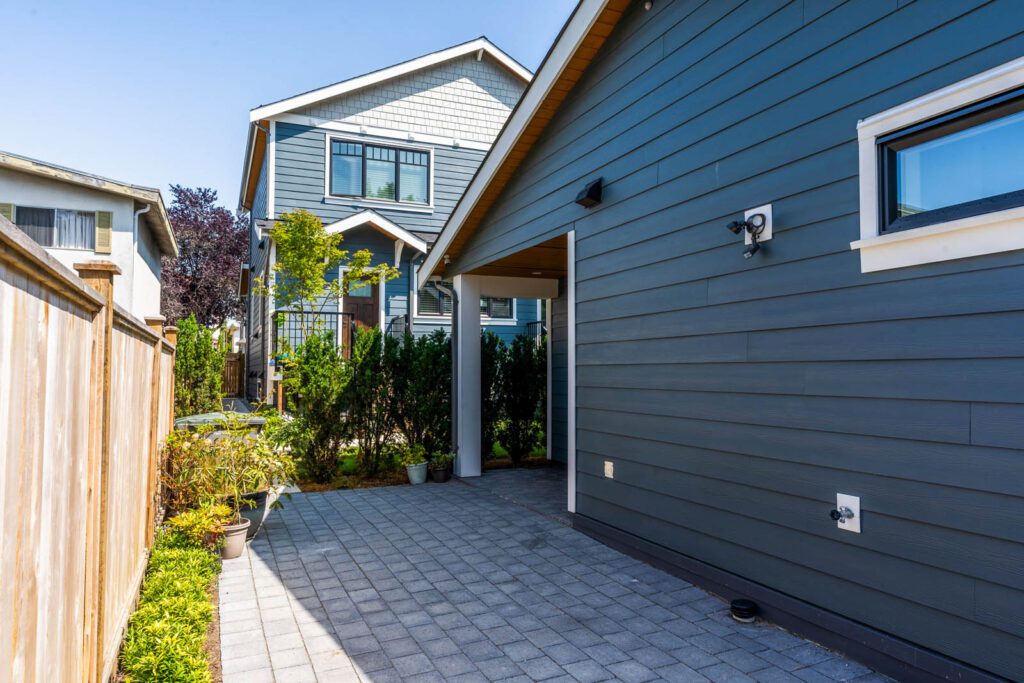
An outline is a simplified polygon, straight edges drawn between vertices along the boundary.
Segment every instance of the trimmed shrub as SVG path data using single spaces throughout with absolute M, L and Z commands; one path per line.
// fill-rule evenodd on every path
M 285 385 L 291 408 L 295 413 L 295 420 L 282 427 L 280 434 L 291 446 L 298 459 L 301 475 L 319 483 L 328 483 L 335 476 L 339 460 L 339 453 L 349 435 L 348 425 L 345 415 L 345 393 L 352 376 L 351 369 L 342 356 L 333 334 L 316 334 L 307 338 L 285 365 Z
M 417 338 L 408 333 L 398 342 L 384 344 L 385 356 L 392 382 L 392 399 L 396 423 L 407 444 L 421 444 L 429 453 L 450 449 L 451 439 L 451 341 L 442 329 L 430 334 Z
M 352 374 L 344 393 L 344 403 L 347 408 L 347 421 L 359 448 L 359 461 L 362 474 L 369 476 L 377 476 L 386 460 L 387 448 L 394 435 L 396 424 L 396 408 L 393 400 L 393 366 L 385 360 L 385 356 L 394 358 L 397 340 L 384 336 L 378 328 L 356 330 L 350 362 Z
M 178 322 L 178 334 L 174 368 L 175 382 L 175 415 L 179 417 L 218 411 L 222 408 L 221 380 L 225 361 L 225 350 L 214 342 L 212 330 L 198 324 L 193 313 Z
M 493 457 L 497 437 L 498 425 L 502 415 L 500 384 L 501 372 L 507 361 L 508 348 L 499 335 L 487 330 L 481 337 L 481 452 L 484 459 Z
M 545 347 L 537 345 L 533 338 L 525 334 L 519 334 L 509 347 L 500 375 L 500 402 L 503 415 L 498 427 L 498 438 L 508 451 L 513 464 L 519 464 L 539 444 L 542 433 L 542 422 L 539 418 L 546 385 L 546 354 Z
M 220 567 L 217 558 L 188 535 L 176 531 L 162 530 L 152 551 L 143 584 L 138 608 L 129 621 L 121 655 L 121 667 L 124 679 L 130 683 L 208 683 L 212 679 L 204 649 L 207 629 L 214 613 L 208 590 Z

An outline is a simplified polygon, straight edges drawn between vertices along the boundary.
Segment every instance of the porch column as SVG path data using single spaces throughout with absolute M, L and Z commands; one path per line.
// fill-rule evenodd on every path
M 481 392 L 480 381 L 481 361 L 480 280 L 479 276 L 459 275 L 454 277 L 454 288 L 457 300 L 454 313 L 457 318 L 454 357 L 454 369 L 456 373 L 455 390 L 456 418 L 454 427 L 458 446 L 454 468 L 454 474 L 459 477 L 473 477 L 481 475 Z

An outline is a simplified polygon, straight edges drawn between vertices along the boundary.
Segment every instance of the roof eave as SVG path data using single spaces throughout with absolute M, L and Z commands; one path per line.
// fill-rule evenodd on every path
M 618 0 L 581 0 L 556 39 L 538 70 L 465 190 L 437 239 L 431 247 L 418 275 L 418 286 L 422 287 L 437 270 L 442 259 L 492 181 L 501 170 L 525 130 L 548 101 L 564 70 L 596 25 L 597 21 L 610 6 L 629 4 Z

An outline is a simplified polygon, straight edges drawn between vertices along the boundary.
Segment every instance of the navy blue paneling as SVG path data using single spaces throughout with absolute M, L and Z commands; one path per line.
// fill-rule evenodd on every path
M 463 273 L 570 229 L 576 229 L 578 513 L 1006 678 L 1024 680 L 1024 622 L 1010 606 L 1024 603 L 1024 251 L 865 274 L 849 244 L 860 237 L 857 142 L 858 120 L 1024 55 L 1024 15 L 1018 2 L 866 0 L 851 2 L 665 0 L 646 13 L 635 2 L 456 258 L 452 270 Z M 773 204 L 776 237 L 750 261 L 725 224 L 764 202 Z M 862 496 L 864 534 L 844 533 L 827 517 L 838 491 Z M 604 202 L 587 211 L 572 202 L 583 183 L 599 175 L 606 179 Z M 603 477 L 603 460 L 615 461 L 615 480 Z

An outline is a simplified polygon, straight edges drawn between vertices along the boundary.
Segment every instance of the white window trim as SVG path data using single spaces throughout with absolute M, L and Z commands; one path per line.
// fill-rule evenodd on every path
M 432 213 L 434 209 L 434 148 L 426 147 L 396 144 L 392 142 L 379 142 L 368 139 L 334 134 L 327 132 L 325 136 L 324 177 L 324 198 L 326 203 L 421 213 Z M 330 185 L 331 141 L 338 141 L 355 144 L 380 146 L 400 150 L 424 153 L 428 154 L 428 204 L 406 202 L 368 199 L 363 197 L 351 197 L 330 194 Z
M 860 207 L 860 239 L 851 243 L 851 249 L 860 251 L 861 271 L 865 273 L 1022 249 L 1024 245 L 1024 206 L 907 230 L 885 235 L 879 235 L 879 209 L 877 143 L 879 137 L 1020 87 L 1024 84 L 1024 57 L 1022 57 L 870 117 L 858 123 Z
M 451 325 L 452 315 L 424 315 L 418 314 L 418 290 L 417 285 L 419 267 L 414 267 L 409 296 L 411 304 L 411 311 L 414 324 Z M 518 318 L 518 298 L 512 296 L 512 318 L 491 318 L 487 316 L 480 315 L 481 324 L 488 326 L 516 326 L 520 324 Z

